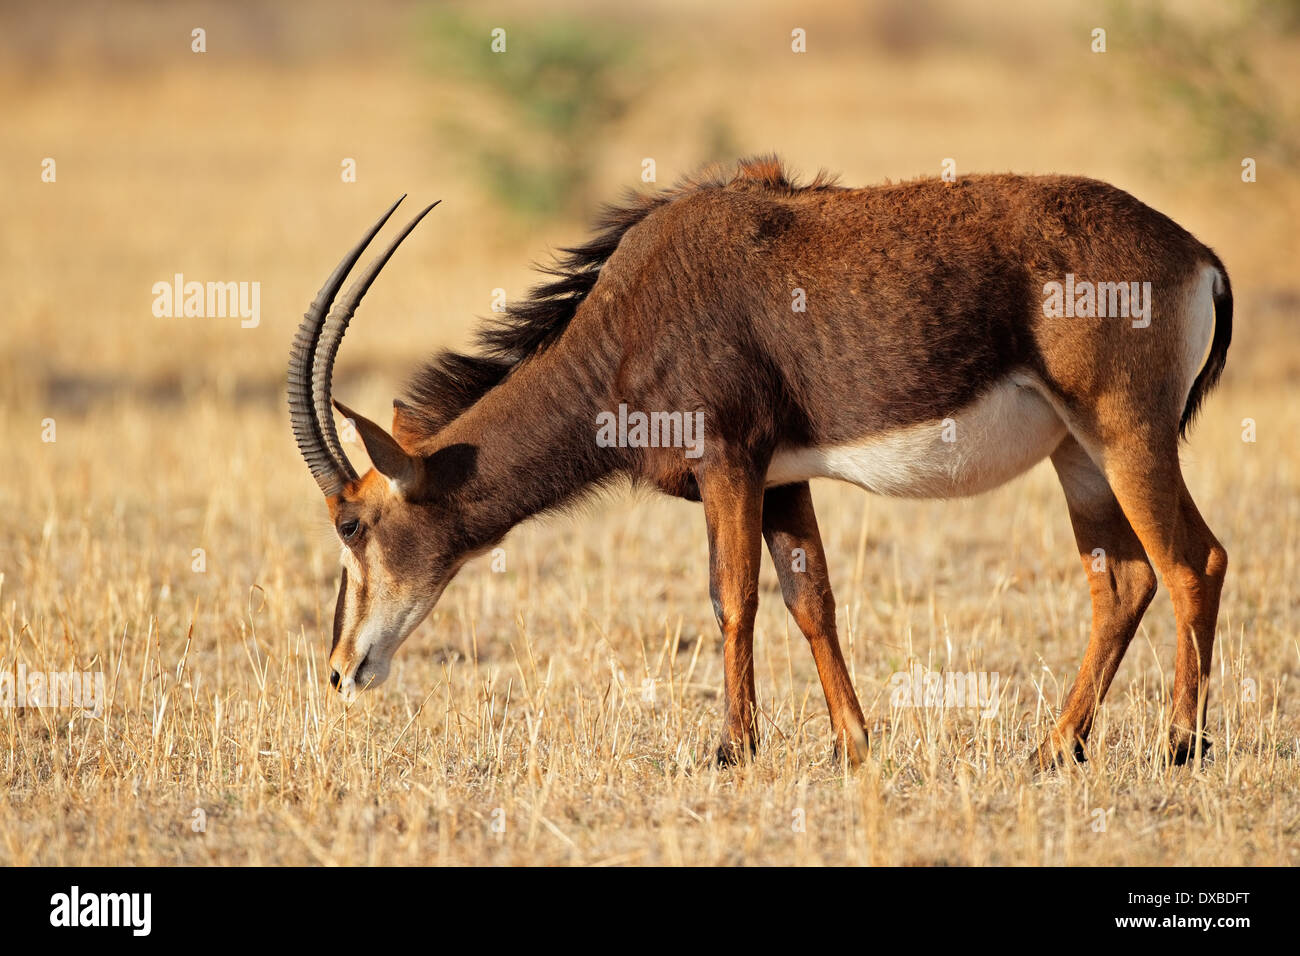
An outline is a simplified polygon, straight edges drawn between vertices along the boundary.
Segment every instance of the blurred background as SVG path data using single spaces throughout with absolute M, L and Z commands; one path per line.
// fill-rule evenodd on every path
M 386 401 L 373 372 L 392 390 L 420 351 L 462 341 L 498 287 L 517 297 L 530 285 L 529 263 L 581 238 L 598 205 L 640 185 L 643 159 L 653 159 L 661 186 L 707 163 L 773 150 L 806 175 L 824 166 L 854 185 L 937 173 L 947 157 L 958 171 L 1079 172 L 1113 182 L 1170 215 L 1220 252 L 1238 288 L 1240 321 L 1229 374 L 1239 373 L 1266 307 L 1296 301 L 1294 268 L 1300 129 L 1296 93 L 1300 2 L 961 4 L 929 0 L 711 5 L 655 0 L 628 7 L 583 2 L 527 3 L 117 3 L 5 4 L 0 49 L 5 213 L 0 224 L 0 269 L 8 305 L 0 335 L 0 398 L 75 414 L 102 402 L 178 403 L 209 395 L 234 405 L 276 403 L 291 329 L 325 275 L 367 222 L 397 194 L 444 202 L 372 293 L 340 362 L 340 391 L 356 401 Z M 155 319 L 151 284 L 179 272 L 194 280 L 260 281 L 262 320 L 255 330 L 221 319 Z M 1240 181 L 1244 157 L 1257 161 L 1258 183 Z M 806 30 L 806 53 L 791 52 L 793 29 Z M 495 28 L 506 30 L 506 53 L 489 49 Z M 46 157 L 56 160 L 57 182 L 41 181 Z M 1093 53 L 1093 29 L 1105 29 L 1106 52 Z M 205 30 L 206 53 L 192 52 L 195 28 Z M 343 161 L 355 161 L 355 182 L 342 181 Z M 1271 360 L 1292 362 L 1273 344 Z

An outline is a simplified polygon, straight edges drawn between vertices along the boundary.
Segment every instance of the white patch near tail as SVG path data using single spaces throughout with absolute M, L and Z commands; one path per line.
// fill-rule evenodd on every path
M 1223 292 L 1223 276 L 1215 266 L 1204 264 L 1194 283 L 1190 285 L 1183 313 L 1184 318 L 1183 335 L 1186 348 L 1183 357 L 1183 365 L 1185 369 L 1185 384 L 1181 408 L 1185 406 L 1193 383 L 1208 358 L 1216 322 L 1214 296 Z
M 1013 479 L 1050 454 L 1066 435 L 1066 427 L 1045 397 L 1041 384 L 1029 374 L 1017 373 L 999 381 L 968 406 L 954 412 L 950 418 L 923 423 L 835 447 L 787 449 L 778 452 L 770 465 L 766 483 L 770 487 L 824 476 L 846 481 L 885 496 L 916 498 L 948 498 L 979 494 Z

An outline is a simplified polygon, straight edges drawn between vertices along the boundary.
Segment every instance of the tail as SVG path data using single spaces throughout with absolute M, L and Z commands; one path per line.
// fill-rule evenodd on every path
M 1224 369 L 1232 334 L 1233 302 L 1230 282 L 1225 268 L 1215 254 L 1210 253 L 1212 264 L 1218 273 L 1213 290 L 1213 300 L 1215 312 L 1215 324 L 1209 354 L 1203 366 L 1192 383 L 1179 425 L 1179 437 L 1185 439 L 1191 424 L 1196 416 L 1205 397 L 1216 385 Z

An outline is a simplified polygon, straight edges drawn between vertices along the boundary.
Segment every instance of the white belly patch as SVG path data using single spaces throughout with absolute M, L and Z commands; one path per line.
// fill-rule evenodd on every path
M 1065 436 L 1067 428 L 1039 390 L 1038 382 L 1029 375 L 1014 375 L 997 383 L 969 405 L 944 418 L 869 437 L 855 443 L 828 447 L 781 449 L 773 458 L 767 476 L 767 487 L 822 477 L 840 479 L 885 496 L 916 498 L 945 498 L 975 495 L 998 486 L 1019 475 L 1050 454 Z

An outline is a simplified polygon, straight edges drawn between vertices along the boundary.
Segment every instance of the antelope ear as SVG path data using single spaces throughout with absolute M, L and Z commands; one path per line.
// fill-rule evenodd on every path
M 392 481 L 403 496 L 409 498 L 414 497 L 419 491 L 422 484 L 423 466 L 420 459 L 407 454 L 393 437 L 380 426 L 350 409 L 335 399 L 333 406 L 355 425 L 375 469 Z
M 392 435 L 401 447 L 409 454 L 414 454 L 414 450 L 419 439 L 423 437 L 416 423 L 413 408 L 397 398 L 393 400 L 393 418 Z

